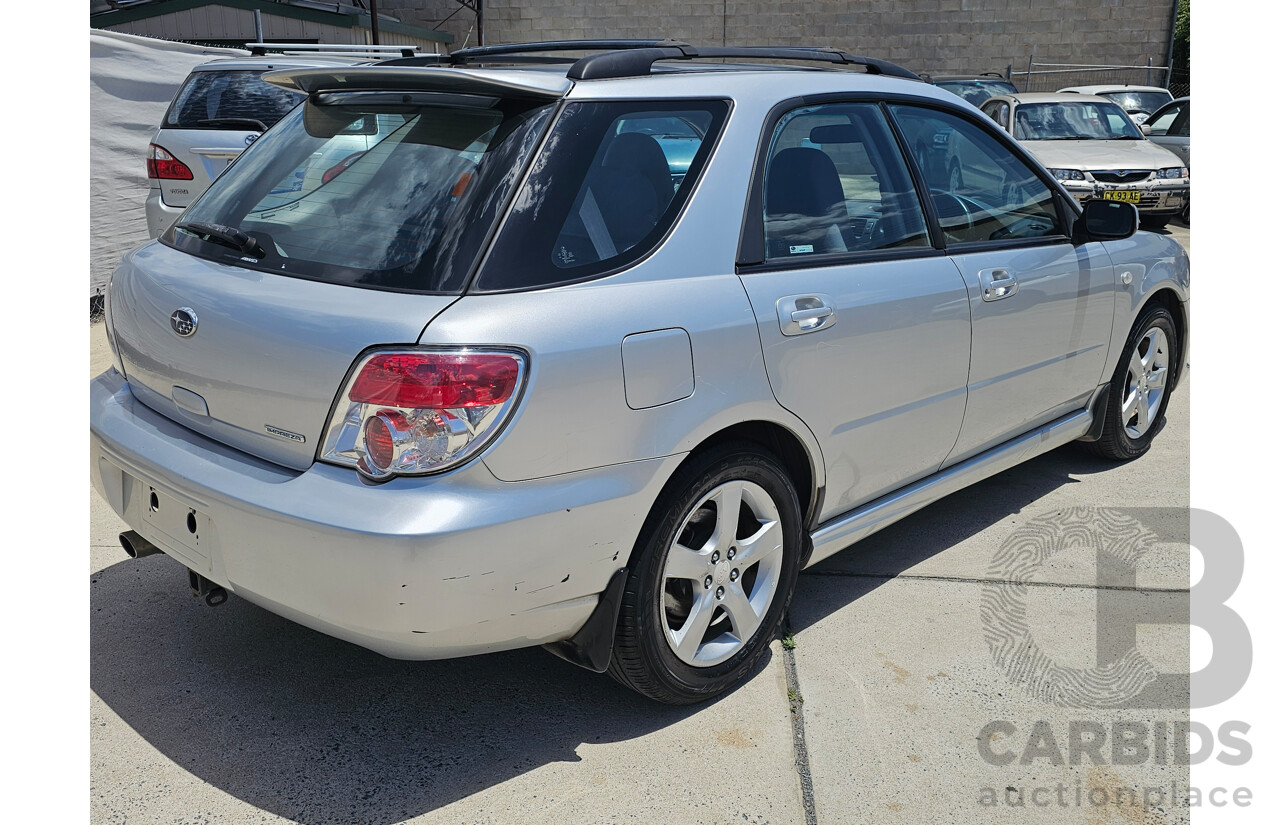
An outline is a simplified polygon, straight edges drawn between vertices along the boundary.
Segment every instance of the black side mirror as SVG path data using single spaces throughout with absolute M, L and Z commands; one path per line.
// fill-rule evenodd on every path
M 1073 243 L 1080 244 L 1096 241 L 1120 240 L 1130 237 L 1137 231 L 1139 220 L 1138 209 L 1130 203 L 1097 199 L 1086 201 L 1083 206 L 1083 213 L 1077 220 L 1073 228 Z

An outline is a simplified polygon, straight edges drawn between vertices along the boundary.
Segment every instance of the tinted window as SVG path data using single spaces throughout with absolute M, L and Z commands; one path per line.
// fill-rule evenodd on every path
M 794 260 L 810 256 L 929 245 L 922 209 L 903 158 L 880 109 L 873 104 L 838 104 L 803 107 L 785 114 L 774 129 L 763 184 L 764 225 L 767 260 Z
M 1117 103 L 1127 112 L 1134 111 L 1153 112 L 1173 99 L 1171 94 L 1167 92 L 1147 92 L 1126 91 L 1104 93 L 1103 96 Z
M 947 175 L 928 177 L 931 198 L 946 240 L 950 243 L 959 243 L 1028 238 L 1063 234 L 1051 189 L 1029 166 L 986 130 L 960 117 L 941 111 L 911 106 L 892 106 L 891 110 L 910 144 L 932 144 L 939 135 L 943 136 L 947 147 Z
M 192 72 L 169 107 L 163 125 L 170 128 L 253 129 L 252 124 L 236 123 L 238 119 L 256 121 L 269 128 L 304 99 L 304 95 L 274 86 L 261 80 L 261 71 L 208 71 Z
M 253 143 L 161 240 L 202 257 L 286 275 L 378 288 L 427 292 L 460 292 L 482 245 L 520 175 L 552 107 L 479 96 L 364 92 L 318 96 L 281 121 L 278 126 Z M 248 255 L 190 223 L 215 224 L 239 230 L 257 240 L 261 250 Z
M 657 245 L 683 206 L 722 126 L 728 107 L 725 101 L 629 101 L 569 103 L 565 106 L 510 213 L 477 282 L 478 290 L 489 291 L 539 287 L 591 278 L 633 263 Z
M 1016 94 L 1017 90 L 1012 84 L 1002 80 L 975 80 L 958 81 L 939 81 L 935 85 L 960 97 L 976 106 L 993 96 L 1007 94 Z

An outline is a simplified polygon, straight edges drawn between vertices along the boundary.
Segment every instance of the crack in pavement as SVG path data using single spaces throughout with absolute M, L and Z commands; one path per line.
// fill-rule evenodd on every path
M 805 735 L 803 711 L 803 696 L 799 686 L 794 649 L 789 649 L 783 645 L 783 659 L 785 679 L 788 690 L 788 700 L 792 708 L 791 721 L 796 770 L 800 781 L 801 793 L 806 825 L 818 825 L 816 806 Z M 783 619 L 783 636 L 792 636 L 789 612 Z

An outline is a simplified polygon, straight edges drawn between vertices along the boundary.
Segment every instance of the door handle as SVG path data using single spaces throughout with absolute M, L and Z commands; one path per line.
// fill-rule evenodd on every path
M 1001 267 L 981 270 L 978 274 L 979 284 L 982 291 L 982 297 L 984 302 L 991 302 L 1010 297 L 1018 291 L 1018 281 L 1011 270 Z
M 833 326 L 837 318 L 833 300 L 830 295 L 820 294 L 786 296 L 777 301 L 777 309 L 780 327 L 784 336 L 793 336 L 818 331 Z

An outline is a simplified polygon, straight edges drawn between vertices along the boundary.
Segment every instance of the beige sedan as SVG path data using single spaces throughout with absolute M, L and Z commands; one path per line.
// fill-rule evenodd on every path
M 1189 202 L 1189 170 L 1176 155 L 1147 139 L 1118 104 L 1099 96 L 1070 93 L 1027 93 L 991 97 L 980 108 L 1021 143 L 1053 174 L 1076 199 L 1082 202 L 1093 199 L 1116 200 L 1134 203 L 1146 228 L 1162 228 Z M 963 148 L 948 152 L 949 171 L 962 179 L 966 173 Z

